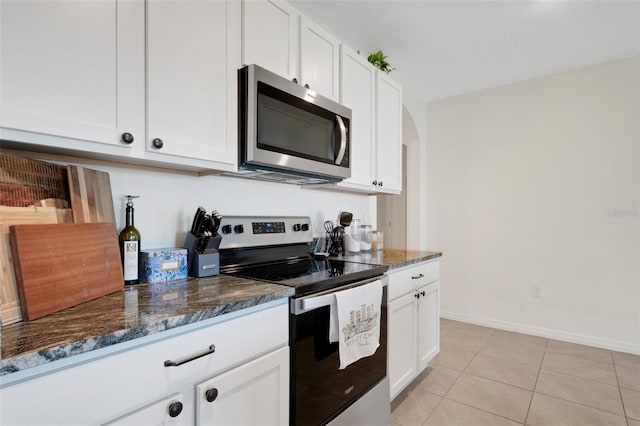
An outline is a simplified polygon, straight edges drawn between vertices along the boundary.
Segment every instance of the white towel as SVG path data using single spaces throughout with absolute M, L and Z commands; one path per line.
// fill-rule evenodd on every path
M 330 309 L 330 342 L 339 342 L 340 370 L 361 358 L 373 355 L 379 346 L 382 296 L 382 282 L 378 280 L 368 284 L 335 293 L 335 300 Z

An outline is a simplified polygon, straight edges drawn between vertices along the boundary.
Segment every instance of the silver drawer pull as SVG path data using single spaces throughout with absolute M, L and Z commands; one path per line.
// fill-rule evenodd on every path
M 215 346 L 213 343 L 209 348 L 200 352 L 180 358 L 176 360 L 167 360 L 163 363 L 165 367 L 176 367 L 194 360 L 210 354 L 215 352 Z
M 412 276 L 412 279 L 419 279 L 424 277 L 424 276 L 421 272 L 420 274 L 416 276 Z

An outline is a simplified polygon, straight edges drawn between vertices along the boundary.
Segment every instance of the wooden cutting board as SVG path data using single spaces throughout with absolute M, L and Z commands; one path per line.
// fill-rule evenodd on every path
M 15 275 L 12 252 L 10 244 L 9 229 L 11 225 L 24 224 L 54 224 L 58 222 L 57 213 L 57 209 L 50 207 L 12 207 L 0 206 L 0 260 L 2 263 L 2 282 L 0 286 L 0 290 L 2 318 L 2 325 L 7 325 L 21 321 L 22 319 L 17 286 Z
M 16 277 L 23 319 L 30 320 L 82 303 L 122 289 L 124 284 L 118 244 L 114 226 L 110 223 L 84 224 L 24 225 L 10 226 L 10 239 L 13 252 Z
M 75 223 L 115 223 L 115 216 L 109 175 L 107 172 L 99 171 L 78 166 L 68 165 L 67 170 L 71 203 Z

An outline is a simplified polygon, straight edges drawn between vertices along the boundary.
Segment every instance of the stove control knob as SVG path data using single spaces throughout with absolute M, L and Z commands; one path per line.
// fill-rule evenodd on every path
M 307 232 L 305 231 L 309 231 L 309 224 L 305 223 L 301 225 L 301 230 Z
M 221 229 L 223 234 L 230 234 L 232 231 L 232 226 L 230 225 L 223 225 Z
M 293 231 L 296 232 L 300 231 L 301 227 L 301 225 L 299 224 L 294 224 L 293 227 Z
M 240 234 L 244 233 L 244 227 L 241 223 L 240 225 L 235 225 L 234 227 L 234 231 L 236 234 Z

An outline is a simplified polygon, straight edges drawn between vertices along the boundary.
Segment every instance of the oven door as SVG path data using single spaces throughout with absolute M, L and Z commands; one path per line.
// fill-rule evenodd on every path
M 379 395 L 379 392 L 368 392 L 386 378 L 387 354 L 387 287 L 386 277 L 379 277 L 383 283 L 383 294 L 381 312 L 380 346 L 373 355 L 359 360 L 339 371 L 339 361 L 338 343 L 329 343 L 329 319 L 330 305 L 334 299 L 335 289 L 331 291 L 291 300 L 290 329 L 291 371 L 291 386 L 290 421 L 292 425 L 322 425 L 329 422 L 365 395 Z M 367 280 L 339 288 L 341 290 L 368 283 L 374 280 Z M 377 404 L 388 407 L 390 403 L 387 397 Z

